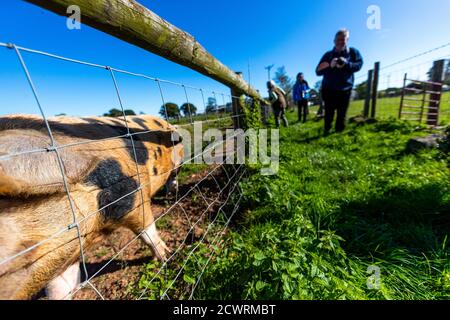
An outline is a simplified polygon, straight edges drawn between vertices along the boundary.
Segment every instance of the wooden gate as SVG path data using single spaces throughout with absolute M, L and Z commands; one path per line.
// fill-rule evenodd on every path
M 442 83 L 427 81 L 423 81 L 408 79 L 407 74 L 405 74 L 403 87 L 400 104 L 399 115 L 399 119 L 403 119 L 405 120 L 423 122 L 425 115 L 426 117 L 426 124 L 435 126 L 438 125 L 439 117 L 439 110 L 442 92 Z

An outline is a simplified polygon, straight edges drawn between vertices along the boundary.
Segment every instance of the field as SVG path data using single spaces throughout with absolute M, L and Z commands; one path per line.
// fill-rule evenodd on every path
M 390 98 L 379 98 L 377 102 L 377 112 L 376 117 L 381 119 L 398 118 L 399 107 L 400 103 L 400 97 L 394 97 Z M 215 114 L 213 113 L 206 116 L 204 114 L 193 116 L 193 121 L 208 121 L 205 127 L 205 129 L 218 126 L 231 125 L 232 123 L 231 119 L 229 119 L 230 114 Z M 441 99 L 439 122 L 442 126 L 450 123 L 450 92 L 444 92 Z M 364 100 L 356 100 L 351 102 L 348 113 L 349 117 L 362 114 L 364 105 Z M 189 117 L 184 117 L 179 120 L 170 121 L 175 125 L 181 125 L 184 129 L 189 129 Z M 409 98 L 421 99 L 423 96 L 415 95 L 410 95 Z M 317 106 L 313 106 L 310 111 L 317 112 Z M 414 102 L 406 102 L 411 105 L 421 105 Z
M 447 235 L 450 230 L 450 200 L 449 183 L 450 175 L 445 158 L 437 149 L 411 154 L 404 150 L 409 137 L 428 135 L 430 131 L 423 127 L 393 120 L 382 120 L 375 124 L 362 126 L 350 125 L 344 133 L 322 138 L 322 122 L 310 121 L 306 124 L 294 124 L 290 128 L 281 130 L 281 161 L 279 175 L 262 177 L 257 170 L 242 187 L 244 192 L 244 210 L 233 225 L 206 271 L 194 297 L 199 299 L 450 299 L 450 265 Z M 194 269 L 187 269 L 184 279 L 190 279 L 195 276 Z M 295 113 L 291 112 L 288 118 L 295 123 Z M 381 106 L 380 113 L 390 115 Z M 356 111 L 359 106 L 354 104 L 351 110 Z

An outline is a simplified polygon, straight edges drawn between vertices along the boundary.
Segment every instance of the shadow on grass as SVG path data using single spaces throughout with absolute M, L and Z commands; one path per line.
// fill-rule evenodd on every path
M 301 143 L 305 143 L 309 144 L 310 143 L 318 140 L 325 137 L 324 136 L 323 133 L 322 134 L 315 136 L 303 138 L 294 138 L 289 140 L 290 142 Z
M 334 223 L 338 233 L 346 240 L 342 245 L 347 252 L 360 256 L 374 255 L 388 251 L 395 248 L 402 248 L 414 253 L 418 253 L 435 249 L 450 232 L 450 203 L 445 200 L 446 188 L 443 184 L 429 184 L 420 188 L 408 190 L 400 189 L 392 189 L 381 196 L 362 201 L 352 202 L 342 206 L 336 214 L 337 218 Z

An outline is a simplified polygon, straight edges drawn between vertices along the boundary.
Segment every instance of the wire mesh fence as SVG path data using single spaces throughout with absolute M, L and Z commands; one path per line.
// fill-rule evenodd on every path
M 63 296 L 60 292 L 58 298 L 99 299 L 124 298 L 152 299 L 193 298 L 202 276 L 231 220 L 238 210 L 242 195 L 239 184 L 246 175 L 245 165 L 224 165 L 240 151 L 239 147 L 222 149 L 228 142 L 237 138 L 240 132 L 210 145 L 199 152 L 186 155 L 181 161 L 176 146 L 180 141 L 175 132 L 180 128 L 191 130 L 195 124 L 202 123 L 204 131 L 209 128 L 228 129 L 233 127 L 233 119 L 243 115 L 231 113 L 231 100 L 238 97 L 111 67 L 68 58 L 11 44 L 0 43 L 0 47 L 8 49 L 18 58 L 34 98 L 40 118 L 32 117 L 31 125 L 25 121 L 20 129 L 44 131 L 48 137 L 48 142 L 23 144 L 27 147 L 9 148 L 7 153 L 0 153 L 0 167 L 9 163 L 20 163 L 24 157 L 38 162 L 44 158 L 58 169 L 42 166 L 37 168 L 39 174 L 47 170 L 59 172 L 58 185 L 59 196 L 64 195 L 63 211 L 54 214 L 65 216 L 50 227 L 43 222 L 38 227 L 49 230 L 34 236 L 34 240 L 18 250 L 3 251 L 0 257 L 0 279 L 20 265 L 30 266 L 39 261 L 55 265 L 53 277 L 62 273 L 61 280 L 65 287 Z M 24 53 L 41 56 L 63 62 L 101 70 L 109 77 L 115 102 L 120 112 L 118 117 L 105 120 L 98 118 L 81 118 L 83 134 L 71 132 L 71 139 L 61 138 L 62 127 L 69 125 L 63 117 L 49 117 L 45 106 L 24 57 Z M 108 190 L 115 190 L 113 185 L 119 185 L 117 193 L 106 197 L 107 201 L 99 202 L 94 211 L 82 203 L 89 200 L 79 198 L 70 171 L 72 165 L 68 152 L 96 153 L 104 143 L 116 143 L 111 150 L 101 150 L 112 155 L 127 152 L 126 174 L 130 176 L 109 181 Z M 139 116 L 126 114 L 126 93 L 122 90 L 121 81 L 122 76 L 143 79 L 153 85 L 153 94 L 159 96 L 161 107 L 159 114 L 170 123 L 165 124 L 155 119 L 157 128 L 139 124 Z M 184 177 L 185 182 L 167 195 L 157 194 L 154 185 L 163 186 L 158 177 L 162 177 L 166 180 L 173 176 L 178 178 L 180 168 L 218 148 L 224 150 L 214 155 L 218 160 L 213 164 L 201 166 L 201 171 L 194 169 L 191 176 Z M 132 213 L 140 217 L 138 225 L 126 236 L 119 230 L 129 226 L 116 220 L 109 226 L 110 230 L 99 230 L 106 224 L 103 220 L 106 213 L 125 207 L 127 212 L 123 212 L 121 218 Z M 184 118 L 178 112 L 172 113 L 167 109 L 171 98 L 167 86 L 174 87 L 185 101 Z M 147 142 L 155 136 L 159 137 L 155 146 L 155 161 L 150 164 L 143 162 L 142 153 L 149 152 Z M 76 252 L 77 261 L 64 261 L 64 255 L 58 256 L 66 245 L 65 239 L 70 239 L 70 250 Z M 170 152 L 171 165 L 156 169 L 158 153 Z M 107 243 L 104 236 L 100 236 L 100 245 L 90 240 L 92 233 L 113 233 L 111 243 Z M 130 281 L 122 278 L 127 272 L 117 274 L 117 270 L 126 270 L 136 265 L 141 266 Z M 15 293 L 17 297 L 44 297 L 26 288 Z M 72 268 L 74 263 L 76 271 L 72 273 L 81 280 L 76 286 L 64 271 Z M 170 135 L 170 141 L 162 152 L 158 144 L 164 134 Z M 125 178 L 134 182 L 126 188 L 119 187 Z M 40 201 L 45 203 L 46 198 L 53 197 L 52 192 L 40 196 Z M 97 135 L 88 128 L 103 126 Z M 108 275 L 116 272 L 113 282 L 108 281 Z M 190 110 L 195 107 L 194 103 L 201 106 L 199 111 Z M 151 261 L 152 251 L 159 260 Z M 28 201 L 33 199 L 19 197 L 19 201 Z M 131 208 L 124 205 L 132 198 Z M 151 201 L 149 195 L 154 195 L 156 205 Z M 210 101 L 205 101 L 206 95 L 211 95 Z M 149 173 L 148 166 L 153 166 L 153 172 Z M 112 176 L 115 172 L 109 172 L 106 177 Z M 105 181 L 96 181 L 101 185 Z

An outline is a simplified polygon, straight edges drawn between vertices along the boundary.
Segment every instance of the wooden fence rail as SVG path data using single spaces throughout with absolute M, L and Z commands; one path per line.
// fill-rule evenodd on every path
M 235 93 L 244 94 L 256 99 L 261 100 L 260 94 L 241 77 L 227 67 L 218 60 L 196 41 L 194 37 L 174 26 L 134 0 L 24 0 L 54 12 L 60 15 L 67 16 L 67 8 L 72 5 L 77 5 L 81 10 L 81 22 L 160 56 L 184 66 L 188 67 L 221 83 L 231 88 Z

